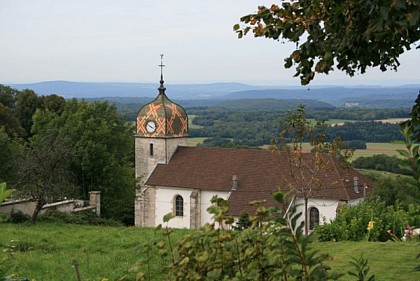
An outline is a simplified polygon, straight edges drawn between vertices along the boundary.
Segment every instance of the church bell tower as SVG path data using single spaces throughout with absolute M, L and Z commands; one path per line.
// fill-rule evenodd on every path
M 167 164 L 179 145 L 186 146 L 188 138 L 188 117 L 183 107 L 173 102 L 166 96 L 163 77 L 163 55 L 161 55 L 161 63 L 159 66 L 161 69 L 161 75 L 160 84 L 157 97 L 151 102 L 140 109 L 137 115 L 135 141 L 135 166 L 136 178 L 140 178 L 141 185 L 145 182 L 158 163 Z

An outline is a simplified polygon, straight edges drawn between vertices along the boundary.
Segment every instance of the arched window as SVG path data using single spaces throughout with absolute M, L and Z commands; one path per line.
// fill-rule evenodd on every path
M 178 195 L 176 195 L 175 198 L 175 216 L 183 216 L 183 209 L 184 211 L 183 201 L 184 201 L 182 196 Z
M 309 229 L 312 230 L 316 227 L 315 226 L 319 224 L 319 210 L 317 208 L 313 207 L 311 207 L 309 211 L 310 218 L 309 225 Z

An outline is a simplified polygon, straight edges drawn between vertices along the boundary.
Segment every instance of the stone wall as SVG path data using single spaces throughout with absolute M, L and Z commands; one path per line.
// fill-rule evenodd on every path
M 101 192 L 97 191 L 89 192 L 90 196 L 89 204 L 87 204 L 82 200 L 65 200 L 44 205 L 39 214 L 40 215 L 44 214 L 48 209 L 55 209 L 61 212 L 68 213 L 74 212 L 91 210 L 100 215 L 100 196 Z M 10 200 L 0 205 L 0 213 L 10 217 L 12 214 L 20 212 L 31 217 L 35 209 L 35 202 L 29 199 L 25 199 L 23 200 Z

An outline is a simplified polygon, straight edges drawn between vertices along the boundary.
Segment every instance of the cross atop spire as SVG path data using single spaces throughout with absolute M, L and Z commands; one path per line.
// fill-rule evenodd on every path
M 158 88 L 159 92 L 165 93 L 163 92 L 167 89 L 164 87 L 163 72 L 163 68 L 165 65 L 163 63 L 163 58 L 164 54 L 160 54 L 161 59 L 161 63 L 162 64 L 158 65 L 161 69 L 161 70 L 160 87 Z

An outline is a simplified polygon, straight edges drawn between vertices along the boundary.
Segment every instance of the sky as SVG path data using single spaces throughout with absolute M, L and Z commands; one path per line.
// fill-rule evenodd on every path
M 285 85 L 300 86 L 299 78 L 293 78 L 294 70 L 284 68 L 283 61 L 294 48 L 294 44 L 283 44 L 277 41 L 249 36 L 239 39 L 233 30 L 233 25 L 240 22 L 240 17 L 255 12 L 260 4 L 268 6 L 277 1 L 253 0 L 214 0 L 210 1 L 194 0 L 0 0 L 0 83 L 6 84 L 17 83 L 29 83 L 60 80 L 86 82 L 128 82 L 141 83 L 158 82 L 160 78 L 160 54 L 164 54 L 164 73 L 165 83 L 195 83 L 238 82 L 256 85 Z M 357 75 L 351 78 L 337 71 L 329 75 L 317 75 L 312 85 L 400 85 L 420 82 L 419 68 L 420 62 L 419 50 L 410 50 L 400 57 L 401 66 L 397 72 L 391 71 L 383 73 L 378 69 L 369 69 L 367 74 Z

